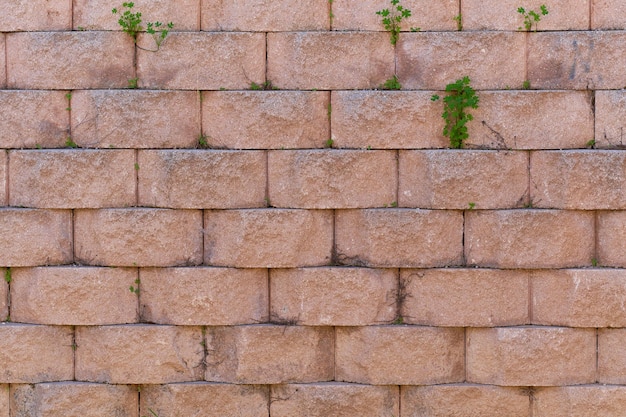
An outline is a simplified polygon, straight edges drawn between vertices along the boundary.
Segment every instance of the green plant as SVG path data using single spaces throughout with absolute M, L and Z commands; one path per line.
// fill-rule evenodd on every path
M 12 276 L 10 267 L 5 270 L 5 274 L 4 277 L 7 284 L 11 283 L 12 279 Z
M 129 288 L 130 292 L 138 295 L 140 290 L 139 288 L 140 280 L 138 277 L 134 282 L 135 285 L 131 285 Z
M 140 169 L 140 167 L 138 163 L 134 163 L 134 169 L 137 171 L 141 170 Z
M 325 143 L 325 147 L 328 148 L 332 148 L 334 144 L 334 140 L 331 138 L 329 138 Z
M 541 19 L 541 16 L 545 16 L 549 13 L 547 8 L 545 4 L 540 6 L 540 11 L 538 12 L 534 10 L 527 10 L 523 7 L 519 7 L 516 11 L 524 17 L 524 22 L 523 24 L 526 31 L 531 31 L 534 22 L 535 25 L 535 31 L 537 31 L 538 25 Z M 522 27 L 519 27 L 518 30 L 522 30 Z
M 522 89 L 525 90 L 529 90 L 531 87 L 530 81 L 529 80 L 525 80 L 522 85 Z
M 150 408 L 147 410 L 150 412 L 151 416 L 141 416 L 144 417 L 159 417 L 155 411 L 154 411 Z
M 474 210 L 476 206 L 476 203 L 472 202 L 469 202 L 468 205 L 468 209 L 470 210 Z
M 596 258 L 592 258 L 591 263 L 593 267 L 597 267 L 598 265 L 598 260 Z
M 593 149 L 594 148 L 596 144 L 596 140 L 594 139 L 589 140 L 586 144 L 586 147 L 589 148 Z
M 254 83 L 256 82 L 251 82 L 250 87 L 251 90 L 257 90 L 255 91 L 266 90 L 278 90 L 278 88 L 273 85 L 271 80 L 268 80 L 260 84 Z
M 73 141 L 71 137 L 67 137 L 65 142 L 65 146 L 71 148 L 78 148 L 78 145 Z
M 204 134 L 200 134 L 198 138 L 198 147 L 202 149 L 208 149 L 209 147 L 208 140 L 208 136 Z
M 378 89 L 385 90 L 400 90 L 402 87 L 396 75 L 392 75 L 394 76 L 386 81 L 385 83 L 380 85 Z
M 458 16 L 453 17 L 453 20 L 455 20 L 457 24 L 457 29 L 458 31 L 462 31 L 463 30 L 462 15 L 463 14 L 456 15 Z
M 334 0 L 328 0 L 329 6 L 329 22 L 332 27 L 334 17 L 335 17 L 332 9 L 333 1 Z
M 159 50 L 162 43 L 165 39 L 170 31 L 175 25 L 171 22 L 165 24 L 158 21 L 146 23 L 146 33 L 151 35 L 156 45 L 156 49 L 153 50 L 144 48 L 137 45 L 137 36 L 144 28 L 142 25 L 142 16 L 141 12 L 133 12 L 134 2 L 124 2 L 121 6 L 127 10 L 121 11 L 116 8 L 112 9 L 112 13 L 116 15 L 120 15 L 118 22 L 124 32 L 131 36 L 136 46 L 140 49 L 148 51 L 155 52 Z
M 445 90 L 448 94 L 444 99 L 444 110 L 441 117 L 445 120 L 445 125 L 443 131 L 444 136 L 450 137 L 450 143 L 452 148 L 459 149 L 463 147 L 463 143 L 469 136 L 466 124 L 473 119 L 472 115 L 465 111 L 469 108 L 478 108 L 479 98 L 476 94 L 475 90 L 470 86 L 470 78 L 466 75 L 465 77 L 447 85 Z M 438 100 L 440 96 L 434 95 L 431 98 L 432 102 Z
M 128 80 L 128 88 L 133 89 L 137 89 L 138 87 L 138 78 L 132 78 Z
M 411 16 L 411 10 L 408 9 L 399 4 L 401 0 L 391 0 L 391 8 L 386 8 L 376 12 L 377 15 L 381 16 L 384 29 L 390 32 L 391 40 L 390 38 L 391 44 L 395 46 L 398 40 L 401 29 L 402 20 Z

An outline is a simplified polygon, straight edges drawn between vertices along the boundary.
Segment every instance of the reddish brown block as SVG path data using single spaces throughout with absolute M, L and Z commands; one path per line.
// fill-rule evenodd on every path
M 397 200 L 397 153 L 393 151 L 327 150 L 298 150 L 294 151 L 270 151 L 268 158 L 269 188 L 268 194 L 271 204 L 276 207 L 297 208 L 361 208 L 386 206 Z
M 3 32 L 0 36 L 0 87 L 5 88 L 7 83 L 6 62 L 6 37 Z M 4 68 L 4 70 L 1 69 Z
M 71 3 L 65 0 L 48 0 L 44 2 L 40 1 L 24 0 L 4 0 L 2 4 L 3 13 L 0 17 L 0 32 L 37 31 L 46 31 L 67 30 L 71 29 L 72 14 Z
M 546 210 L 503 210 L 499 211 L 467 211 L 465 218 L 465 255 L 468 264 L 477 266 L 507 268 L 561 268 L 583 266 L 588 266 L 594 256 L 594 214 L 589 212 Z
M 196 381 L 202 379 L 203 341 L 201 328 L 188 326 L 182 327 L 146 325 L 123 325 L 113 326 L 76 327 L 76 380 L 114 384 L 152 384 L 176 382 Z
M 408 31 L 412 28 L 418 28 L 422 31 L 433 31 L 456 30 L 457 25 L 453 18 L 459 11 L 458 0 L 405 0 L 400 4 L 412 12 L 410 17 L 402 21 L 402 31 Z M 332 26 L 333 30 L 356 30 L 383 31 L 382 18 L 375 12 L 390 8 L 390 1 L 380 0 L 364 2 L 357 0 L 332 0 L 332 11 L 333 15 Z
M 624 311 L 624 300 L 626 300 L 626 273 L 622 270 L 596 269 L 582 269 L 578 270 L 540 271 L 532 273 L 532 310 L 533 314 L 532 323 L 537 324 L 576 327 L 626 327 L 626 311 Z
M 44 148 L 64 146 L 70 127 L 69 121 L 68 102 L 63 91 L 49 91 L 23 90 L 9 91 L 0 91 L 0 111 L 3 116 L 0 120 L 0 148 L 34 148 L 38 145 Z M 0 41 L 0 54 L 4 45 Z M 1 66 L 4 58 L 0 58 Z M 2 76 L 0 76 L 0 86 L 1 82 Z
M 397 272 L 393 270 L 382 270 L 359 268 L 325 268 L 277 269 L 271 271 L 270 280 L 271 304 L 271 320 L 282 321 L 296 320 L 300 325 L 311 326 L 329 325 L 336 326 L 352 326 L 377 324 L 394 321 L 396 312 Z
M 10 385 L 4 384 L 0 384 L 0 416 L 5 417 L 10 417 Z
M 8 281 L 11 276 L 12 272 L 6 268 L 0 268 L 0 275 L 6 279 L 2 282 L 0 282 L 0 320 L 8 320 L 9 316 L 9 292 Z M 0 416 L 2 416 L 1 412 Z
M 73 335 L 71 327 L 45 326 L 22 324 L 2 323 L 0 327 L 0 381 L 4 383 L 34 383 L 52 381 L 61 381 L 73 379 L 74 370 L 72 345 Z
M 308 384 L 295 384 L 275 385 L 271 387 L 270 413 L 274 417 L 284 417 L 300 415 L 305 415 L 309 417 L 349 417 L 358 416 L 362 417 L 389 416 L 399 416 L 399 393 L 398 387 L 388 386 L 373 386 L 332 382 L 328 383 Z
M 59 267 L 52 268 L 42 267 L 38 268 L 12 268 L 11 295 L 11 321 L 39 324 L 72 325 L 92 325 L 132 323 L 137 321 L 137 297 L 129 291 L 129 287 L 134 285 L 138 275 L 135 269 L 112 268 Z
M 521 5 L 528 11 L 534 11 L 540 15 L 540 22 L 533 22 L 531 31 L 558 30 L 589 30 L 589 15 L 590 9 L 589 4 L 590 0 L 581 0 L 574 2 L 566 0 L 555 0 L 548 3 L 541 0 L 531 0 L 521 3 L 516 0 L 463 0 L 461 11 L 463 19 L 463 29 L 468 30 L 490 30 L 507 31 L 526 30 L 524 23 L 524 16 L 517 11 Z M 546 4 L 549 13 L 542 16 L 540 6 Z
M 355 382 L 376 385 L 421 385 L 460 382 L 464 379 L 465 369 L 464 360 L 464 329 L 411 326 L 365 326 L 363 327 L 336 327 L 335 377 L 337 381 Z
M 174 23 L 174 31 L 200 31 L 199 23 L 200 13 L 200 3 L 196 0 L 135 0 L 131 13 L 141 12 L 143 23 L 150 22 Z M 123 2 L 116 2 L 109 0 L 80 0 L 74 1 L 73 10 L 73 30 L 121 30 L 118 20 L 127 9 L 121 6 Z M 118 14 L 111 13 L 114 7 L 118 9 Z
M 207 328 L 206 337 L 208 355 L 206 361 L 206 373 L 204 378 L 208 381 L 225 382 L 241 384 L 275 384 L 293 382 L 307 383 L 312 382 L 333 380 L 334 345 L 334 330 L 328 327 L 281 326 L 271 325 L 250 325 L 252 326 L 211 327 Z
M 7 183 L 8 177 L 7 178 L 8 170 L 8 155 L 6 151 L 0 151 L 0 206 L 6 206 L 8 203 L 7 199 L 8 189 L 8 181 Z
M 161 150 L 149 151 L 139 151 L 138 158 L 140 169 L 138 173 L 138 192 L 140 205 L 154 207 L 181 208 L 245 208 L 266 206 L 266 153 L 258 151 L 227 151 L 179 150 Z
M 66 417 L 95 417 L 103 415 L 125 417 L 138 417 L 138 390 L 132 386 L 84 383 L 78 382 L 56 382 L 32 385 L 12 384 L 10 392 L 11 396 L 11 415 L 15 417 L 24 417 L 62 415 Z
M 432 92 L 408 91 L 385 91 L 357 90 L 355 91 L 332 91 L 332 113 L 331 118 L 333 146 L 340 148 L 392 149 L 441 148 L 448 146 L 448 140 L 442 134 L 443 125 L 432 122 L 441 118 L 441 107 L 431 101 Z
M 197 92 L 175 92 L 130 90 L 88 90 L 75 92 L 72 97 L 72 138 L 80 147 L 121 148 L 164 148 L 193 147 L 197 145 L 200 121 L 199 97 Z
M 268 33 L 268 69 L 267 78 L 281 88 L 290 89 L 366 89 L 375 88 L 394 74 L 394 52 L 387 33 L 343 32 L 281 32 L 283 33 Z
M 433 32 L 431 33 L 407 33 L 400 37 L 397 47 L 397 74 L 405 88 L 420 89 L 443 90 L 447 84 L 451 83 L 464 76 L 469 76 L 473 87 L 479 89 L 503 89 L 509 86 L 521 86 L 525 78 L 525 43 L 524 34 L 507 32 Z
M 597 382 L 605 384 L 618 384 L 623 385 L 626 380 L 626 343 L 626 329 L 598 329 L 598 343 Z
M 530 417 L 529 410 L 530 398 L 522 389 L 485 385 L 463 384 L 451 384 L 449 385 L 421 386 L 407 386 L 401 387 L 402 416 L 413 417 L 420 417 L 425 415 L 432 417 L 462 416 L 469 412 L 477 416 Z
M 200 211 L 192 210 L 137 209 L 76 210 L 74 214 L 75 246 L 76 258 L 86 265 L 127 266 L 159 266 L 192 265 L 200 264 L 202 260 L 202 215 Z
M 509 386 L 553 386 L 582 384 L 594 382 L 596 378 L 596 342 L 595 329 L 576 329 L 552 327 L 513 327 L 509 328 L 471 328 L 467 330 L 467 381 L 476 383 Z
M 599 265 L 611 267 L 622 267 L 626 266 L 626 258 L 624 254 L 626 250 L 626 211 L 608 211 L 598 213 L 597 222 L 597 261 Z
M 133 48 L 132 39 L 122 32 L 26 32 L 6 34 L 7 75 L 9 88 L 22 89 L 75 89 L 98 88 L 122 88 L 127 86 L 129 78 L 133 78 Z
M 309 31 L 328 30 L 330 25 L 328 0 L 315 0 L 303 2 L 298 0 L 284 0 L 280 2 L 269 0 L 237 0 L 239 1 L 222 2 L 206 1 L 202 2 L 202 31 L 240 31 L 263 32 L 298 31 Z
M 238 89 L 248 88 L 252 81 L 259 83 L 264 82 L 266 57 L 265 46 L 265 33 L 200 33 L 173 33 L 167 37 L 158 53 L 138 50 L 137 59 L 137 75 L 141 88 L 201 90 Z M 139 36 L 138 44 L 142 45 L 152 40 L 144 34 Z
M 622 70 L 626 64 L 626 44 L 622 33 L 614 31 L 592 31 L 590 32 L 556 32 L 536 33 L 528 38 L 528 78 L 533 88 L 548 89 L 622 89 L 626 84 L 626 73 Z
M 269 417 L 268 411 L 269 407 L 269 388 L 265 386 L 253 385 L 241 385 L 206 383 L 178 383 L 162 385 L 150 385 L 142 387 L 140 401 L 141 415 L 150 415 L 151 409 L 159 416 L 174 416 L 178 415 L 197 416 L 213 417 Z
M 205 263 L 210 265 L 252 268 L 276 268 L 325 265 L 330 261 L 333 236 L 333 220 L 331 211 L 313 210 L 260 209 L 256 210 L 213 210 L 205 211 L 204 229 L 206 234 L 205 253 Z
M 592 0 L 591 28 L 592 30 L 603 29 L 605 30 L 610 29 L 619 29 L 621 30 L 626 29 L 626 24 L 622 18 L 626 13 L 626 4 L 619 0 Z
M 254 149 L 309 148 L 321 148 L 329 138 L 329 92 L 277 91 L 212 91 L 203 93 L 202 110 L 203 133 L 209 146 L 217 148 Z
M 371 209 L 367 210 L 342 210 L 336 212 L 335 228 L 336 262 L 348 265 L 363 265 L 381 267 L 433 267 L 459 265 L 462 261 L 463 216 L 461 212 L 399 209 Z
M 496 92 L 477 92 L 480 100 L 479 108 L 470 110 L 475 119 L 467 125 L 469 135 L 465 147 L 482 147 L 498 149 L 546 149 L 585 148 L 594 134 L 594 114 L 592 104 L 592 95 L 587 91 L 498 91 Z M 512 84 L 513 89 L 520 87 Z M 443 130 L 443 118 L 440 125 Z
M 597 416 L 610 417 L 618 417 L 622 415 L 626 405 L 626 390 L 620 386 L 592 385 L 581 386 L 561 387 L 539 388 L 533 393 L 534 399 L 533 403 L 534 415 L 557 417 L 593 417 Z
M 73 262 L 72 247 L 72 223 L 70 211 L 22 209 L 5 208 L 0 210 L 0 245 L 3 249 L 0 253 L 0 265 L 11 266 L 29 266 L 63 264 Z
M 622 90 L 615 90 L 611 91 L 595 91 L 595 110 L 596 114 L 595 125 L 595 147 L 602 148 L 617 149 L 622 149 L 626 147 L 624 140 L 624 128 L 626 127 L 623 120 L 623 112 L 626 111 L 626 93 Z
M 227 325 L 248 324 L 262 322 L 268 320 L 268 294 L 267 271 L 259 269 L 195 268 L 150 268 L 140 270 L 140 298 L 142 319 L 152 323 L 182 325 Z
M 135 152 L 131 150 L 45 150 L 30 150 L 26 151 L 12 151 L 8 154 L 10 159 L 9 182 L 10 205 L 14 206 L 48 208 L 82 208 L 119 207 L 131 206 L 136 202 L 135 183 Z
M 626 201 L 624 185 L 626 178 L 626 152 L 620 151 L 608 151 L 590 150 L 586 151 L 532 152 L 530 160 L 531 184 L 531 198 L 536 207 L 588 210 L 601 209 L 626 209 Z
M 529 274 L 522 271 L 512 271 L 477 269 L 435 269 L 431 270 L 401 270 L 401 281 L 404 293 L 400 313 L 405 323 L 437 326 L 482 327 L 521 325 L 529 323 L 528 308 Z
M 528 185 L 528 155 L 524 152 L 476 151 L 464 150 L 457 151 L 449 150 L 433 151 L 401 151 L 399 159 L 399 188 L 398 203 L 400 207 L 414 207 L 434 209 L 463 209 L 474 208 L 481 209 L 512 208 L 523 204 Z

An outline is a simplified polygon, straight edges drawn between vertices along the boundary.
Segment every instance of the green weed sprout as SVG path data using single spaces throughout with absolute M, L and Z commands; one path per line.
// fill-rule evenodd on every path
M 466 75 L 465 77 L 447 85 L 445 90 L 448 94 L 444 99 L 444 110 L 442 117 L 445 121 L 445 126 L 443 130 L 444 136 L 450 137 L 450 144 L 452 148 L 459 149 L 463 147 L 463 143 L 469 136 L 466 123 L 474 119 L 472 115 L 465 111 L 469 108 L 478 108 L 479 98 L 476 94 L 475 90 L 470 86 L 470 78 Z M 432 102 L 438 100 L 440 96 L 434 95 L 431 98 Z
M 398 40 L 401 29 L 401 21 L 411 16 L 411 10 L 408 9 L 399 4 L 401 0 L 391 0 L 391 8 L 386 8 L 376 12 L 377 15 L 381 16 L 384 29 L 390 32 L 391 38 L 391 44 L 395 46 Z M 416 27 L 414 31 L 418 31 L 420 29 Z
M 547 8 L 545 4 L 540 6 L 540 11 L 538 12 L 531 10 L 527 10 L 523 7 L 519 7 L 516 11 L 524 17 L 524 26 L 527 31 L 531 31 L 534 22 L 535 26 L 535 33 L 537 30 L 538 24 L 541 20 L 541 16 L 545 16 L 549 13 Z M 522 27 L 519 27 L 518 30 L 522 30 Z

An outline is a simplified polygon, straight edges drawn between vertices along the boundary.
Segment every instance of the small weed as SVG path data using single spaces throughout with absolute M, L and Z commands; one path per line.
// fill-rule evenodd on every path
M 141 170 L 140 169 L 140 167 L 138 163 L 135 163 L 134 165 L 134 169 L 137 171 Z
M 334 140 L 331 138 L 329 139 L 325 142 L 325 147 L 328 148 L 332 148 L 334 144 Z
M 273 85 L 271 80 L 268 80 L 260 84 L 254 83 L 256 82 L 251 82 L 250 86 L 250 90 L 260 91 L 263 90 L 278 90 L 278 88 Z
M 391 40 L 390 38 L 391 44 L 395 46 L 398 40 L 401 29 L 402 20 L 411 16 L 411 10 L 408 9 L 399 4 L 401 0 L 391 0 L 391 8 L 386 8 L 376 12 L 377 15 L 381 16 L 384 29 L 390 32 Z
M 155 411 L 153 411 L 150 407 L 148 410 L 150 414 L 149 416 L 140 416 L 143 417 L 159 417 Z
M 537 32 L 538 24 L 541 20 L 541 16 L 545 16 L 549 13 L 547 8 L 545 4 L 540 6 L 540 11 L 538 12 L 534 10 L 527 10 L 523 7 L 519 7 L 516 11 L 524 17 L 524 22 L 523 24 L 526 31 L 531 31 L 534 22 L 535 27 L 534 31 Z M 522 30 L 522 27 L 519 27 L 518 30 Z
M 138 87 L 138 78 L 132 78 L 128 80 L 128 88 L 131 89 L 137 89 Z
M 419 27 L 411 27 L 410 30 L 412 32 L 418 32 L 422 29 Z
M 475 90 L 470 86 L 470 78 L 466 75 L 465 77 L 447 85 L 445 90 L 448 94 L 444 99 L 444 111 L 441 115 L 445 121 L 445 126 L 443 130 L 443 135 L 450 138 L 451 147 L 455 149 L 459 149 L 463 147 L 463 143 L 469 136 L 466 123 L 474 119 L 472 115 L 466 112 L 466 108 L 478 108 L 479 98 L 476 94 Z M 437 101 L 440 97 L 434 94 L 431 98 L 432 101 Z
M 404 320 L 403 317 L 399 316 L 401 317 L 397 317 L 391 324 L 395 325 L 399 325 L 404 324 Z
M 138 277 L 134 282 L 135 285 L 131 285 L 129 288 L 130 292 L 135 294 L 138 295 L 140 290 L 139 288 L 140 280 Z
M 469 202 L 468 205 L 468 209 L 470 210 L 474 210 L 476 206 L 476 203 L 472 202 Z
M 35 145 L 36 149 L 42 149 L 42 145 L 38 143 Z
M 586 147 L 592 149 L 594 148 L 596 144 L 596 140 L 595 139 L 591 139 L 586 143 Z
M 458 16 L 453 17 L 453 20 L 455 20 L 457 24 L 457 29 L 458 31 L 462 31 L 463 30 L 462 15 L 463 14 L 456 15 Z
M 329 15 L 330 24 L 332 27 L 334 17 L 335 17 L 333 13 L 332 8 L 333 0 L 328 0 L 329 6 L 330 6 Z
M 332 115 L 332 105 L 329 103 L 327 106 L 327 114 L 329 121 Z
M 65 146 L 69 148 L 78 148 L 78 145 L 73 141 L 71 137 L 67 137 L 65 142 Z
M 143 48 L 137 45 L 137 36 L 144 28 L 142 25 L 142 14 L 139 12 L 133 12 L 134 2 L 124 2 L 121 6 L 127 10 L 121 11 L 116 8 L 112 9 L 112 13 L 116 15 L 120 15 L 118 22 L 124 32 L 131 36 L 135 44 L 140 49 L 148 51 L 155 52 L 159 50 L 162 43 L 165 39 L 170 31 L 175 25 L 171 22 L 165 24 L 158 21 L 154 22 L 146 22 L 146 33 L 151 35 L 156 45 L 156 49 L 152 50 Z
M 68 106 L 66 107 L 66 111 L 71 111 L 71 103 L 72 93 L 66 93 L 65 96 L 68 102 Z
M 8 283 L 8 284 L 12 282 L 12 278 L 11 269 L 9 268 L 7 268 L 5 272 L 4 278 L 5 278 L 6 283 Z
M 208 136 L 204 134 L 200 134 L 197 140 L 198 144 L 198 148 L 204 149 L 208 149 L 209 147 L 208 140 Z
M 401 90 L 402 87 L 396 75 L 393 75 L 393 77 L 389 79 L 383 84 L 379 85 L 379 89 L 384 90 Z
M 522 89 L 524 90 L 528 90 L 531 89 L 531 85 L 529 80 L 525 80 L 522 85 Z
M 598 260 L 596 258 L 592 258 L 591 263 L 593 267 L 597 267 L 598 265 Z

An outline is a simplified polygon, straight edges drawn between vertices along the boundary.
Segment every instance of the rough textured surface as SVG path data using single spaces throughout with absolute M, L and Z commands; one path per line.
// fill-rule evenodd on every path
M 624 128 L 626 127 L 621 116 L 626 108 L 626 92 L 622 90 L 613 90 L 611 91 L 596 91 L 595 96 L 596 113 L 595 122 L 595 145 L 600 148 L 616 149 L 623 149 L 626 145 L 624 142 Z
M 621 416 L 626 405 L 626 390 L 621 386 L 591 385 L 582 386 L 543 388 L 538 389 L 533 393 L 534 399 L 533 405 L 534 415 L 557 417 L 593 417 L 597 416 L 610 417 L 616 417 Z
M 598 345 L 597 382 L 605 384 L 617 384 L 624 385 L 626 382 L 626 351 L 624 342 L 626 339 L 626 329 L 610 329 L 607 328 L 598 330 Z
M 610 267 L 626 267 L 626 259 L 623 254 L 626 249 L 626 226 L 625 228 L 626 211 L 607 211 L 605 212 L 599 212 L 597 216 L 597 261 L 599 265 Z
M 64 0 L 48 0 L 44 2 L 27 0 L 6 0 L 2 2 L 3 13 L 0 17 L 0 32 L 35 31 L 48 30 L 52 31 L 61 30 L 71 30 L 72 12 L 71 3 Z

